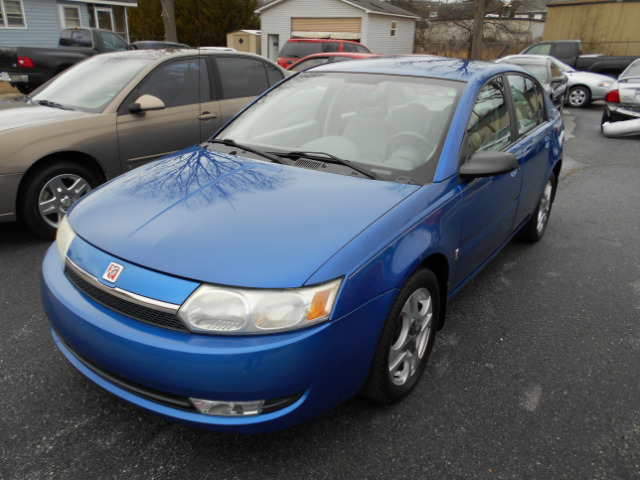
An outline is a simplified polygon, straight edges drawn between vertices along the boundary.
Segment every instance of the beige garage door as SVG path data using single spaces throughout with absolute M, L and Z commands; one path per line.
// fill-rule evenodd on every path
M 291 37 L 322 38 L 335 38 L 354 39 L 359 40 L 361 36 L 361 27 L 362 19 L 359 17 L 325 18 L 313 18 L 297 17 L 291 19 Z

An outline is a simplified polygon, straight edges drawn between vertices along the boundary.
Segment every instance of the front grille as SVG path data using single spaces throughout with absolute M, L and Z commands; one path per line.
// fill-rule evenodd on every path
M 144 306 L 121 298 L 93 285 L 76 272 L 67 264 L 65 267 L 65 275 L 82 293 L 91 299 L 107 308 L 130 318 L 159 327 L 170 329 L 182 332 L 189 332 L 185 325 L 179 320 L 176 314 Z

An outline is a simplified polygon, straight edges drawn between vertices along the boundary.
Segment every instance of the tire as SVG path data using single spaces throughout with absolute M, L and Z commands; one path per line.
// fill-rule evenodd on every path
M 531 217 L 528 221 L 521 229 L 516 236 L 517 240 L 533 243 L 539 241 L 543 236 L 546 230 L 557 187 L 557 180 L 555 174 L 552 172 L 546 183 L 540 199 Z
M 589 89 L 585 86 L 573 86 L 569 91 L 567 98 L 567 102 L 570 107 L 577 108 L 583 108 L 589 105 L 591 101 L 591 93 Z
M 391 308 L 382 330 L 366 382 L 361 394 L 375 401 L 385 404 L 392 404 L 406 397 L 416 385 L 423 373 L 434 342 L 440 311 L 440 297 L 439 286 L 436 276 L 429 269 L 421 269 L 412 275 L 400 291 Z
M 26 227 L 44 238 L 53 239 L 60 221 L 72 205 L 84 195 L 100 184 L 99 178 L 90 170 L 84 166 L 70 161 L 60 161 L 46 166 L 34 172 L 26 178 L 18 199 L 18 208 L 19 218 Z
M 16 85 L 15 83 L 15 88 L 21 93 L 24 95 L 27 95 L 32 92 L 35 88 L 35 87 L 28 84 L 22 83 L 17 83 Z

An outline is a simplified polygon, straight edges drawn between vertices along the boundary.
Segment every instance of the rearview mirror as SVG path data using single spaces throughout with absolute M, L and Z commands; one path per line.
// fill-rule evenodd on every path
M 469 157 L 459 169 L 459 175 L 466 179 L 495 176 L 506 174 L 519 168 L 517 157 L 513 154 L 505 152 L 491 151 L 483 151 L 475 153 Z
M 138 98 L 135 102 L 128 105 L 127 108 L 130 113 L 139 113 L 147 111 L 156 110 L 160 110 L 165 108 L 164 102 L 160 99 L 152 95 L 144 94 Z

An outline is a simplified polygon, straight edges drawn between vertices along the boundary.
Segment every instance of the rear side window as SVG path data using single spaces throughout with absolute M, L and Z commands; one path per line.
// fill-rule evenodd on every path
M 522 136 L 544 122 L 545 120 L 545 112 L 541 89 L 534 81 L 521 75 L 509 74 L 508 79 L 514 101 L 516 113 L 518 129 L 518 135 Z
M 266 64 L 260 60 L 249 58 L 245 58 L 229 56 L 229 57 L 216 58 L 215 62 L 219 72 L 222 90 L 222 98 L 227 99 L 245 97 L 256 96 L 266 90 L 270 85 L 270 81 L 267 75 Z
M 323 46 L 322 52 L 325 53 L 332 53 L 339 52 L 340 46 L 341 45 L 337 42 L 326 42 L 328 43 L 324 43 L 320 44 Z
M 282 58 L 302 58 L 308 55 L 323 52 L 323 47 L 324 43 L 320 42 L 286 42 L 279 55 Z
M 370 50 L 364 46 L 359 44 L 357 44 L 353 46 L 355 46 L 356 52 L 361 53 L 370 53 Z
M 570 58 L 574 55 L 575 47 L 573 44 L 565 44 L 561 43 L 555 45 L 554 56 L 561 58 Z

